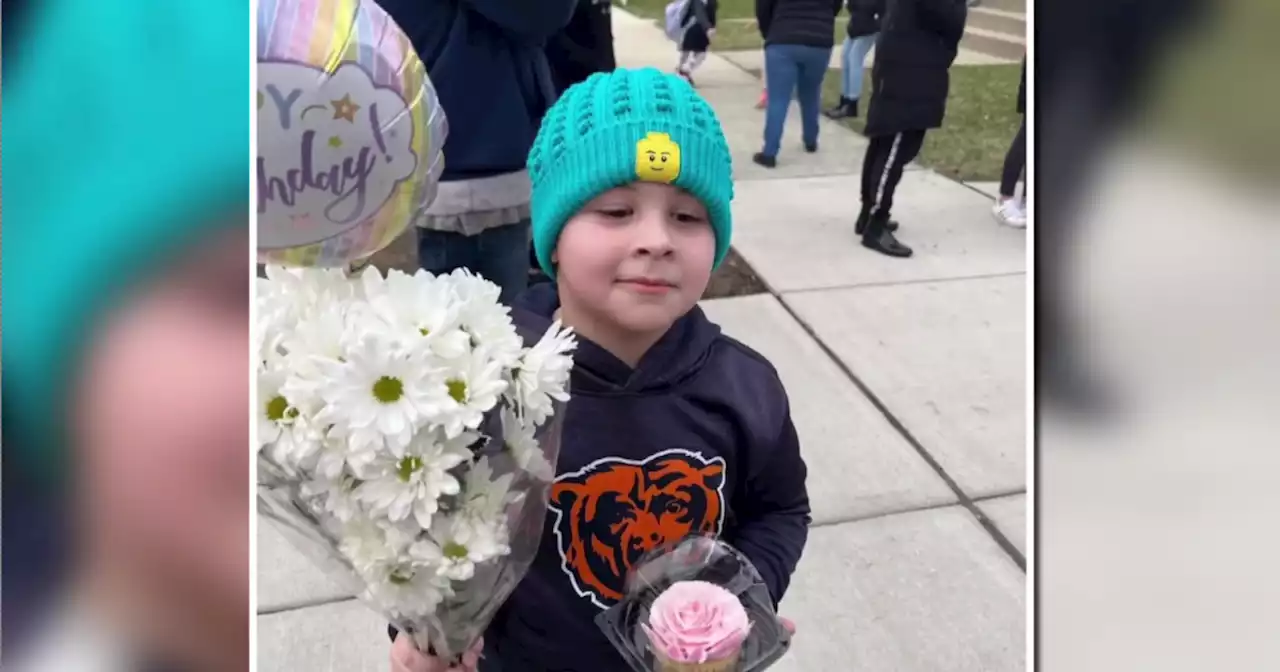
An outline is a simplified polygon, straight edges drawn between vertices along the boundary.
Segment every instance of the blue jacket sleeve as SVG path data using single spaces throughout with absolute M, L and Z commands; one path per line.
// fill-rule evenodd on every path
M 784 396 L 783 422 L 778 435 L 771 441 L 755 448 L 762 451 L 747 477 L 744 492 L 735 493 L 734 515 L 738 522 L 735 531 L 726 541 L 743 553 L 761 574 L 776 605 L 784 596 L 806 543 L 810 519 L 810 506 L 806 488 L 807 468 L 801 456 L 797 434 Z
M 465 4 L 474 11 L 513 36 L 536 42 L 543 43 L 568 25 L 579 0 L 484 0 L 465 0 Z

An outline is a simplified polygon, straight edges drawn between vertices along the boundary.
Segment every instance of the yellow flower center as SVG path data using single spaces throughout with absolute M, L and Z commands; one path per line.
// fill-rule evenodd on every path
M 404 585 L 409 583 L 413 578 L 413 571 L 398 569 L 391 572 L 388 578 L 391 583 L 397 585 Z
M 467 398 L 467 386 L 465 381 L 453 379 L 446 382 L 449 396 L 459 403 L 464 403 Z
M 372 389 L 372 393 L 375 399 L 382 403 L 387 404 L 394 403 L 400 400 L 403 396 L 403 382 L 399 379 L 387 376 L 383 376 L 373 383 Z
M 416 456 L 406 456 L 399 461 L 398 466 L 398 476 L 401 481 L 407 483 L 413 474 L 422 468 L 423 462 L 421 458 Z
M 421 327 L 419 330 L 420 334 L 425 337 L 429 335 L 430 334 L 430 330 L 426 327 Z
M 442 549 L 444 556 L 452 560 L 460 560 L 466 558 L 468 554 L 468 550 L 466 546 L 455 542 L 449 542 Z
M 285 397 L 277 395 L 268 401 L 266 405 L 266 415 L 269 420 L 276 422 L 283 420 L 290 409 L 288 401 Z

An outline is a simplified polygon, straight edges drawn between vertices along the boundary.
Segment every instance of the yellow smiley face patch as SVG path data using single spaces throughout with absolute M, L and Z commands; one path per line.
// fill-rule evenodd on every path
M 673 141 L 667 133 L 651 132 L 636 143 L 636 175 L 638 180 L 669 184 L 675 181 L 679 174 L 681 166 L 681 147 Z

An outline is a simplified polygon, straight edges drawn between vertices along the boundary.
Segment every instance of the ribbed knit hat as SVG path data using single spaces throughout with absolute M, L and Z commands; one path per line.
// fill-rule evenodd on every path
M 684 79 L 649 68 L 598 73 L 569 88 L 546 113 L 529 156 L 528 167 L 532 183 L 532 236 L 538 261 L 548 276 L 555 277 L 552 258 L 562 226 L 590 200 L 611 189 L 639 181 L 669 183 L 685 190 L 704 202 L 716 237 L 716 266 L 729 251 L 732 229 L 731 201 L 734 194 L 730 150 L 714 110 Z
M 6 429 L 21 428 L 15 447 L 39 469 L 56 469 L 64 453 L 72 383 L 94 334 L 112 305 L 137 283 L 166 269 L 185 250 L 217 227 L 248 226 L 250 169 L 250 96 L 247 4 L 230 2 L 102 2 L 98 0 L 53 0 L 32 8 L 28 31 L 6 39 L 20 42 L 21 61 L 5 73 L 3 360 Z

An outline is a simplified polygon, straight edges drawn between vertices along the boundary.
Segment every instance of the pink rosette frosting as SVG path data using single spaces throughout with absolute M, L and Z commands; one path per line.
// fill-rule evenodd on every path
M 682 581 L 672 585 L 655 600 L 651 607 L 647 625 L 641 624 L 655 650 L 673 662 L 682 663 L 705 663 L 724 659 L 733 655 L 740 649 L 750 630 L 751 624 L 745 609 L 737 597 L 720 586 L 702 581 Z

